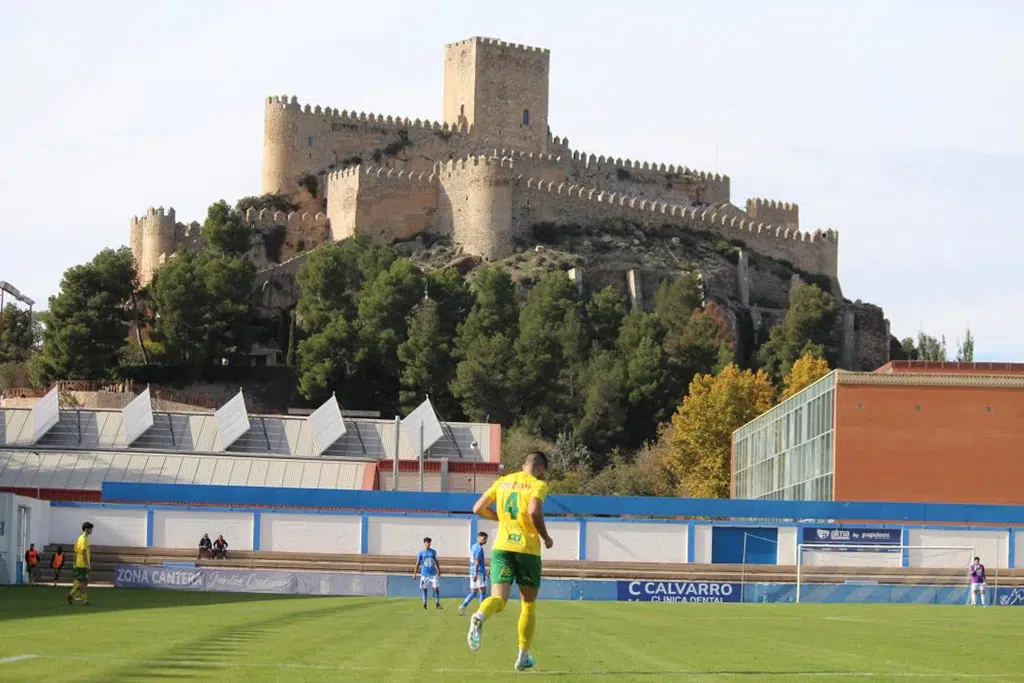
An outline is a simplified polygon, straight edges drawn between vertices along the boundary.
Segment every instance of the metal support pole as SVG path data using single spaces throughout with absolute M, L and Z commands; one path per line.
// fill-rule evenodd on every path
M 400 424 L 400 419 L 397 415 L 395 418 L 395 440 L 393 458 L 392 491 L 398 491 L 399 463 L 399 459 L 400 437 L 401 433 Z

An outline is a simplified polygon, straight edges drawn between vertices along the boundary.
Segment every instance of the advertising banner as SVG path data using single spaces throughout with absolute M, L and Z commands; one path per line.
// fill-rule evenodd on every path
M 998 604 L 1002 606 L 1024 606 L 1024 588 L 1013 588 L 1009 589 L 1001 588 L 999 592 Z
M 118 564 L 115 568 L 115 586 L 129 588 L 151 588 L 223 592 L 340 596 L 387 596 L 387 576 L 323 572 L 314 572 L 196 567 L 175 567 L 148 565 Z
M 634 580 L 634 581 L 617 581 L 617 591 L 618 601 L 635 602 L 730 602 L 737 603 L 741 601 L 741 583 L 690 581 L 650 581 Z
M 902 533 L 900 529 L 867 528 L 849 529 L 837 528 L 803 527 L 801 544 L 829 545 L 828 551 L 836 551 L 899 552 L 902 541 Z M 868 548 L 849 547 L 858 545 L 874 547 Z

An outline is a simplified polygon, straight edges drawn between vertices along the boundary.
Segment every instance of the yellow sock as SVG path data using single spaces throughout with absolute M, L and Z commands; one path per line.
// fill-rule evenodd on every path
M 72 587 L 70 593 L 73 597 L 77 596 L 79 589 L 79 581 L 77 580 L 73 580 Z
M 504 608 L 506 604 L 506 600 L 492 595 L 483 601 L 478 611 L 483 613 L 488 618 L 501 612 Z
M 536 627 L 536 603 L 521 601 L 521 611 L 518 623 L 518 635 L 519 649 L 528 651 L 533 639 Z

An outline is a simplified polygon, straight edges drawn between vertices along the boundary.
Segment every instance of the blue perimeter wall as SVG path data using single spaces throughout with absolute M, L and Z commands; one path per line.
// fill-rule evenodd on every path
M 545 503 L 545 512 L 550 515 L 595 516 L 701 517 L 740 520 L 844 520 L 933 523 L 963 523 L 1024 525 L 1024 506 L 929 503 L 789 501 L 553 495 Z M 461 493 L 404 492 L 188 485 L 108 482 L 102 486 L 103 501 L 117 503 L 275 507 L 334 508 L 360 510 L 390 510 L 464 514 L 470 512 L 478 495 Z

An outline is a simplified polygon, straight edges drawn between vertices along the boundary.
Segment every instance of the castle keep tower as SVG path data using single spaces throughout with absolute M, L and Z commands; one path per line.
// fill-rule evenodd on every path
M 474 38 L 446 45 L 444 83 L 444 121 L 452 126 L 462 122 L 471 125 L 474 137 L 496 146 L 535 152 L 547 152 L 550 51 L 546 49 L 508 43 L 490 38 Z
M 161 259 L 171 256 L 176 251 L 176 230 L 175 211 L 172 207 L 166 210 L 161 207 L 157 209 L 149 208 L 145 215 L 131 218 L 130 238 L 131 246 L 137 265 L 140 283 L 144 285 L 151 281 L 154 274 L 161 264 Z

